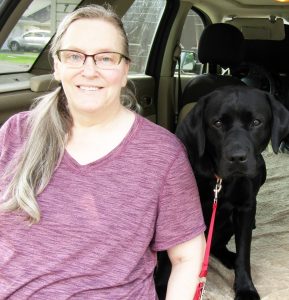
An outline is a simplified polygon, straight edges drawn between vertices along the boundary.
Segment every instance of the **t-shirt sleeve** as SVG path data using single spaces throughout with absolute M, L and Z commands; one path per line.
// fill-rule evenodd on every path
M 158 213 L 156 223 L 156 229 L 154 239 L 151 246 L 154 251 L 160 251 L 165 250 L 189 240 L 204 232 L 205 227 L 199 196 L 198 190 L 194 175 L 184 148 L 182 147 L 173 161 L 169 169 L 165 179 L 163 189 L 159 201 Z
M 1 126 L 0 131 L 0 157 L 3 150 L 5 143 L 6 136 L 7 132 L 9 132 L 10 127 L 11 123 L 10 119 L 9 121 L 7 121 Z
M 23 137 L 26 129 L 27 119 L 29 112 L 21 112 L 12 116 L 4 123 L 0 129 L 0 157 L 5 156 L 6 152 L 9 152 L 10 154 L 23 143 Z

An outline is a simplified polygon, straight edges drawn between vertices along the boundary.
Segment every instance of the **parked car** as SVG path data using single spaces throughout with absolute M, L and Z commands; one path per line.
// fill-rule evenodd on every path
M 129 77 L 135 88 L 138 100 L 142 108 L 142 114 L 152 121 L 174 132 L 177 124 L 185 92 L 190 88 L 190 93 L 186 95 L 189 102 L 197 102 L 199 89 L 193 83 L 194 78 L 199 78 L 207 73 L 211 73 L 212 77 L 233 75 L 245 83 L 267 91 L 289 107 L 289 3 L 284 0 L 217 0 L 106 0 L 122 17 L 130 42 L 131 69 Z M 58 83 L 52 79 L 53 67 L 48 50 L 49 32 L 39 31 L 44 34 L 33 38 L 28 36 L 32 31 L 28 32 L 7 42 L 9 35 L 18 22 L 31 22 L 35 27 L 35 23 L 50 22 L 52 34 L 59 21 L 67 12 L 72 11 L 79 5 L 91 3 L 102 4 L 103 0 L 84 0 L 62 1 L 54 0 L 41 1 L 35 0 L 27 1 L 1 0 L 0 5 L 0 47 L 6 43 L 13 52 L 22 49 L 39 49 L 39 55 L 27 57 L 22 53 L 0 52 L 0 126 L 12 115 L 20 111 L 28 110 L 34 99 L 55 88 Z M 274 171 L 268 170 L 267 182 L 259 194 L 256 223 L 256 229 L 253 234 L 251 263 L 254 280 L 262 299 L 288 299 L 289 283 L 289 272 L 288 249 L 289 231 L 288 180 L 289 167 L 288 154 L 277 155 L 285 161 L 272 163 Z M 200 39 L 204 28 L 216 23 L 229 23 L 239 29 L 245 38 L 241 64 L 232 68 L 212 62 L 204 62 L 198 51 Z M 207 282 L 207 290 L 203 299 L 233 299 L 233 273 L 212 259 Z M 217 51 L 222 35 L 216 35 L 213 42 L 204 48 L 219 55 L 219 59 L 227 56 L 225 52 Z M 178 57 L 181 57 L 181 73 L 176 69 Z M 276 156 L 270 152 L 268 158 L 274 160 Z M 201 89 L 210 89 L 206 83 Z M 234 40 L 230 46 L 234 48 Z M 2 267 L 0 258 L 0 274 Z M 47 5 L 48 9 L 42 6 Z
M 50 31 L 42 30 L 32 30 L 26 32 L 19 36 L 17 36 L 8 41 L 8 46 L 12 51 L 27 50 L 40 50 L 44 48 L 50 39 L 51 37 Z

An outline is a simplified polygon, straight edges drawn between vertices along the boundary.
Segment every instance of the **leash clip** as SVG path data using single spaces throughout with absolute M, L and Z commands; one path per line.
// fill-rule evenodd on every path
M 217 203 L 218 195 L 222 188 L 222 179 L 219 177 L 217 177 L 217 181 L 214 189 L 214 203 Z

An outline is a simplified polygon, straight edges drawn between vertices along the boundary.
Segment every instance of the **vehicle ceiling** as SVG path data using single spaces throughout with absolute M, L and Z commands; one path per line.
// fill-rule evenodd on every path
M 217 0 L 190 0 L 189 2 L 196 7 L 205 12 L 209 16 L 213 23 L 220 22 L 227 17 L 239 16 L 237 17 L 261 17 L 278 16 L 283 18 L 289 23 L 289 2 L 286 3 L 278 2 L 274 0 Z M 188 0 L 183 1 L 188 3 Z

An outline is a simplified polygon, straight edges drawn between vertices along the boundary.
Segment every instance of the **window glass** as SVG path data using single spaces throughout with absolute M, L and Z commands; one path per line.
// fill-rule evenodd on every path
M 181 40 L 180 39 L 182 49 L 181 58 L 181 69 L 182 73 L 192 73 L 201 74 L 201 63 L 199 62 L 197 53 L 198 51 L 198 45 L 201 33 L 204 29 L 204 25 L 202 20 L 200 16 L 194 11 L 190 10 L 188 14 L 182 31 Z
M 0 1 L 0 12 L 1 10 L 4 5 L 4 3 L 7 1 L 1 0 Z
M 47 44 L 53 34 L 54 34 L 59 23 L 66 14 L 74 10 L 81 0 L 33 0 L 17 23 L 0 50 L 0 73 L 9 73 L 24 72 L 29 70 L 37 58 L 40 53 Z M 2 2 L 0 1 L 0 6 Z
M 122 19 L 126 31 L 128 36 L 130 56 L 132 60 L 130 68 L 130 73 L 137 73 L 144 74 L 146 67 L 152 43 L 159 23 L 165 7 L 166 1 L 164 0 L 136 0 L 125 14 Z

